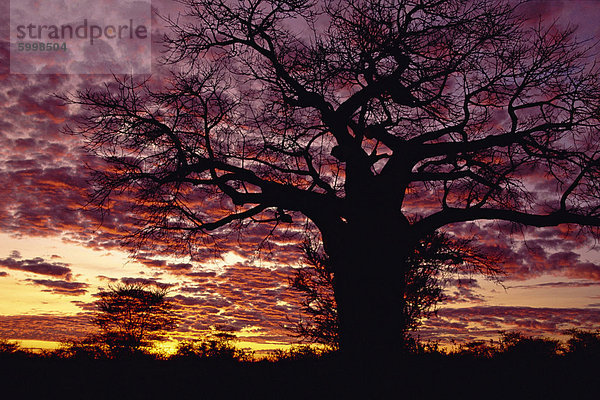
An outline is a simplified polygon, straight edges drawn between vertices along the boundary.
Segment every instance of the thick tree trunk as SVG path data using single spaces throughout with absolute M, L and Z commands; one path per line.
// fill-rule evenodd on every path
M 340 350 L 350 357 L 359 359 L 397 357 L 405 348 L 407 322 L 404 312 L 406 257 L 411 246 L 407 226 L 403 220 L 388 213 L 387 218 L 371 218 L 355 223 L 349 222 L 343 231 L 333 235 L 323 234 L 325 248 L 334 271 L 334 286 L 338 312 L 340 332 Z

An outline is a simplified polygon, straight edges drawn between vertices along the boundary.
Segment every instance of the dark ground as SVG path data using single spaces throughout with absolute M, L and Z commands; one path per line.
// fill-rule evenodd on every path
M 532 360 L 514 359 L 478 359 L 431 355 L 406 358 L 405 368 L 397 365 L 359 365 L 334 359 L 246 363 L 212 360 L 172 360 L 166 361 L 146 359 L 112 361 L 101 360 L 46 359 L 26 357 L 3 357 L 0 361 L 1 398 L 12 399 L 343 399 L 460 399 L 467 398 L 490 399 L 600 399 L 600 366 L 597 360 L 568 358 L 548 358 Z

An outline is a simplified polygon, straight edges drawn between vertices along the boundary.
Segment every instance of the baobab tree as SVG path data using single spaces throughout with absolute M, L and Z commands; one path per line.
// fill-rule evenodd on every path
M 113 194 L 128 194 L 137 201 L 132 210 L 141 217 L 136 238 L 150 242 L 164 238 L 193 246 L 204 235 L 237 223 L 298 223 L 307 220 L 318 229 L 334 275 L 335 298 L 339 316 L 341 349 L 357 356 L 368 351 L 393 354 L 403 346 L 393 335 L 406 330 L 409 319 L 402 311 L 406 309 L 408 258 L 423 236 L 457 223 L 498 220 L 538 228 L 572 223 L 595 235 L 600 224 L 600 141 L 596 140 L 600 107 L 600 84 L 592 50 L 576 40 L 573 29 L 522 18 L 522 5 L 500 0 L 180 0 L 187 13 L 170 22 L 165 62 L 180 71 L 164 82 L 163 90 L 131 79 L 119 79 L 103 91 L 85 90 L 70 98 L 84 110 L 72 131 L 85 137 L 88 149 L 111 165 L 95 175 L 95 203 L 106 207 Z M 541 196 L 532 183 L 534 179 L 545 188 Z

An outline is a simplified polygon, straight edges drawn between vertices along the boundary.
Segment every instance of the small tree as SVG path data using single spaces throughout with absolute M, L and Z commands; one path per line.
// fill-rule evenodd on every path
M 176 318 L 172 309 L 172 304 L 165 297 L 168 290 L 159 288 L 151 288 L 142 284 L 125 284 L 111 287 L 106 291 L 99 293 L 100 299 L 97 303 L 98 313 L 92 322 L 99 328 L 99 334 L 91 336 L 108 347 L 110 354 L 116 354 L 136 352 L 149 345 L 154 341 L 163 339 L 166 331 L 173 328 L 176 322 Z
M 337 350 L 339 344 L 339 328 L 337 310 L 333 287 L 333 273 L 329 267 L 327 257 L 319 251 L 310 240 L 306 240 L 302 246 L 308 266 L 298 269 L 294 277 L 291 281 L 291 287 L 303 294 L 302 309 L 306 317 L 295 324 L 293 330 L 297 337 L 310 342 L 323 344 Z

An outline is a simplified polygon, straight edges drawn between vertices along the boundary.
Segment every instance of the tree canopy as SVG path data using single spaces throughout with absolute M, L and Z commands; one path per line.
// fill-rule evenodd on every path
M 92 336 L 93 342 L 100 343 L 108 346 L 109 353 L 133 352 L 150 345 L 152 341 L 161 340 L 169 329 L 175 328 L 176 317 L 171 304 L 165 297 L 167 293 L 166 289 L 154 288 L 135 283 L 118 285 L 100 293 L 97 303 L 98 311 L 93 320 L 99 331 L 97 335 Z

